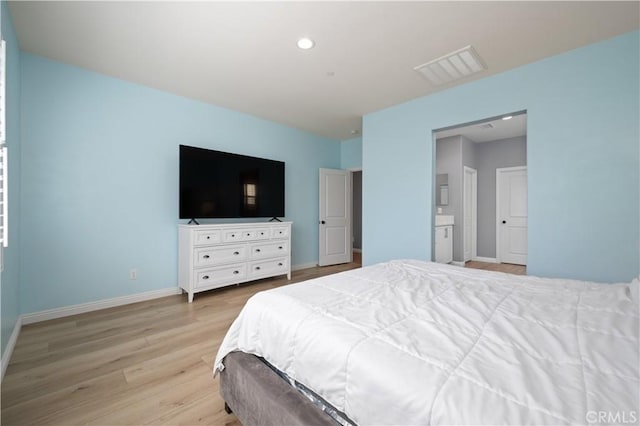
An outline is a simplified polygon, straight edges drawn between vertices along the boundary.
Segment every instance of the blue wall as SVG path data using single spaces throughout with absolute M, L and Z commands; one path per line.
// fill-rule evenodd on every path
M 407 257 L 431 259 L 434 164 L 432 130 L 521 110 L 528 111 L 528 180 L 529 190 L 528 273 L 533 275 L 567 277 L 605 282 L 628 281 L 640 274 L 640 176 L 639 93 L 640 33 L 636 31 L 607 41 L 592 45 L 371 114 L 364 117 L 363 142 L 363 206 L 364 264 L 370 264 L 389 259 Z
M 22 54 L 22 257 L 30 260 L 21 265 L 21 292 L 38 297 L 23 297 L 20 312 L 25 313 L 177 286 L 177 240 L 178 144 L 185 144 L 278 160 L 286 162 L 286 220 L 294 221 L 292 241 L 292 266 L 318 262 L 318 167 L 338 168 L 340 164 L 340 143 L 244 114 L 151 89 L 28 54 Z M 138 279 L 130 282 L 128 275 L 130 268 L 138 268 Z
M 362 137 L 358 137 L 347 140 L 341 141 L 341 169 L 356 169 L 362 167 Z
M 1 350 L 3 355 L 20 313 L 19 308 L 20 290 L 19 286 L 20 248 L 20 159 L 21 155 L 20 118 L 20 53 L 16 36 L 10 17 L 6 2 L 1 1 L 2 37 L 6 42 L 7 56 L 6 96 L 7 144 L 9 162 L 8 166 L 9 222 L 9 246 L 3 250 L 3 263 L 4 269 L 0 277 L 1 321 Z

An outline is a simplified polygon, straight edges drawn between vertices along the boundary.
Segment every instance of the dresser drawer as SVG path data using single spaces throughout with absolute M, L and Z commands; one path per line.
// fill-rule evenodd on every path
M 268 228 L 261 228 L 255 230 L 255 240 L 262 240 L 269 239 L 270 237 L 270 229 Z
M 272 233 L 271 237 L 274 238 L 288 238 L 289 236 L 289 227 L 287 226 L 276 226 L 271 229 Z
M 208 287 L 231 282 L 237 282 L 242 280 L 247 276 L 245 262 L 240 264 L 235 264 L 214 268 L 210 268 L 196 272 L 196 278 L 195 287 Z
M 249 277 L 268 276 L 272 276 L 281 274 L 285 274 L 289 272 L 288 263 L 288 258 L 284 257 L 283 258 L 252 262 L 249 263 Z
M 221 232 L 218 230 L 204 230 L 202 231 L 195 231 L 193 235 L 194 235 L 194 245 L 217 244 L 221 242 Z
M 287 256 L 289 252 L 289 248 L 288 241 L 282 241 L 278 242 L 258 244 L 253 244 L 251 247 L 251 252 L 250 257 L 253 259 L 281 256 Z
M 242 261 L 247 258 L 248 247 L 245 245 L 238 245 L 236 246 L 206 247 L 198 248 L 194 249 L 194 267 L 200 267 L 235 262 Z
M 229 243 L 227 242 L 243 241 L 248 239 L 252 239 L 251 236 L 254 231 L 252 230 L 232 229 L 227 230 L 222 230 L 222 242 Z

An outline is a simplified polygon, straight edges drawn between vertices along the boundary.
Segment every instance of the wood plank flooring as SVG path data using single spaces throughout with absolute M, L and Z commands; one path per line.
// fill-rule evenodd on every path
M 3 425 L 73 425 L 80 424 L 103 425 L 240 425 L 236 417 L 225 413 L 224 404 L 219 394 L 219 380 L 212 377 L 214 357 L 225 333 L 249 297 L 259 291 L 359 267 L 358 262 L 330 267 L 312 268 L 294 272 L 290 282 L 283 278 L 273 278 L 198 294 L 192 304 L 188 304 L 186 295 L 169 297 L 23 326 L 2 384 L 1 401 L 1 419 Z
M 526 275 L 526 266 L 522 265 L 511 264 L 503 263 L 493 263 L 474 261 L 469 261 L 465 263 L 465 267 L 468 268 L 481 269 L 509 273 L 519 275 Z

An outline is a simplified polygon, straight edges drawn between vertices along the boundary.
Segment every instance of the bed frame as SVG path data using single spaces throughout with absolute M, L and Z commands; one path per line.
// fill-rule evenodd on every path
M 220 392 L 225 404 L 225 411 L 229 413 L 233 412 L 244 426 L 259 425 L 286 425 L 335 426 L 337 422 L 315 405 L 299 391 L 288 383 L 259 358 L 253 355 L 241 352 L 232 352 L 224 358 L 224 369 L 220 373 Z

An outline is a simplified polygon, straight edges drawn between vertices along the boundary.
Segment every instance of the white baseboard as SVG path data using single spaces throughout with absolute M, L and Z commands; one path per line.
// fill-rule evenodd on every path
M 108 308 L 169 296 L 174 295 L 181 294 L 183 290 L 179 287 L 168 288 L 130 295 L 81 304 L 47 310 L 21 315 L 22 325 L 30 324 L 93 311 Z M 294 271 L 311 268 L 317 266 L 316 262 L 309 263 L 292 266 L 292 271 Z
M 41 311 L 22 315 L 22 324 L 29 324 L 79 314 L 107 308 L 115 307 L 148 300 L 174 295 L 183 293 L 180 287 L 176 287 L 168 288 L 130 295 L 81 304 Z
M 477 256 L 473 259 L 473 260 L 481 262 L 492 263 L 499 263 L 496 258 L 481 257 Z
M 0 383 L 4 378 L 5 373 L 13 352 L 19 335 L 21 330 L 22 322 L 22 316 L 17 317 L 15 325 L 4 352 L 3 353 L 0 362 L 1 373 L 0 378 Z
M 451 264 L 456 266 L 460 266 L 464 267 L 465 266 L 465 262 L 457 261 L 452 261 Z

